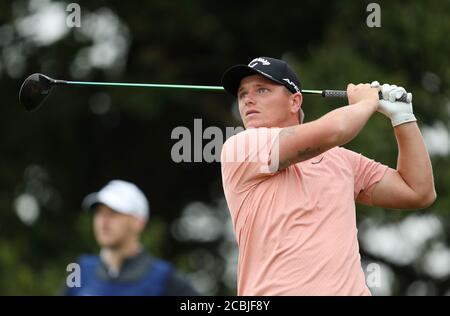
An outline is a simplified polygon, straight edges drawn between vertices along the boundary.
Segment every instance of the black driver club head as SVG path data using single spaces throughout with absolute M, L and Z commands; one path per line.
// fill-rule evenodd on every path
M 23 83 L 20 89 L 19 96 L 19 102 L 24 106 L 27 111 L 32 111 L 37 109 L 43 102 L 50 92 L 53 84 L 55 83 L 55 80 L 49 77 L 39 73 L 34 73 L 27 78 Z

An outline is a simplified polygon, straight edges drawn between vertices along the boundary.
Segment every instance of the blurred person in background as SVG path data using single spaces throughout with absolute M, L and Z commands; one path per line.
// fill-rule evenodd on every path
M 78 262 L 80 266 L 80 287 L 64 287 L 63 294 L 71 296 L 87 295 L 102 296 L 132 295 L 139 296 L 194 296 L 200 294 L 182 273 L 176 270 L 170 263 L 152 256 L 145 251 L 140 241 L 140 237 L 148 221 L 149 215 L 149 203 L 143 192 L 133 183 L 120 180 L 112 180 L 98 192 L 89 194 L 83 201 L 82 205 L 84 209 L 94 211 L 93 226 L 96 240 L 100 248 L 100 253 L 96 255 L 86 254 L 79 257 Z

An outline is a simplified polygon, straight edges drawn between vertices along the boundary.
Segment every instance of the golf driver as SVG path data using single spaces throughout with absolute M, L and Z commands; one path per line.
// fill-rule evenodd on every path
M 107 86 L 134 87 L 155 88 L 181 89 L 194 90 L 219 91 L 225 91 L 222 86 L 183 85 L 165 84 L 126 83 L 106 82 L 73 81 L 60 80 L 54 79 L 39 73 L 34 73 L 27 78 L 23 83 L 20 89 L 19 96 L 19 102 L 24 106 L 27 111 L 33 111 L 40 107 L 46 98 L 50 93 L 52 88 L 57 85 L 84 85 Z M 347 98 L 347 94 L 346 91 L 340 90 L 301 90 L 302 94 L 311 94 L 320 95 L 327 98 Z M 398 100 L 402 102 L 407 102 L 407 94 L 403 94 Z M 382 95 L 380 91 L 379 96 L 382 100 Z

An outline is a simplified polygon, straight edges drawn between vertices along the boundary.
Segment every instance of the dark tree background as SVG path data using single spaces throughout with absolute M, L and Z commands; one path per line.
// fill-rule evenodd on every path
M 381 286 L 373 289 L 375 295 L 441 295 L 450 293 L 450 259 L 449 240 L 450 210 L 449 125 L 450 121 L 449 66 L 450 2 L 445 0 L 397 2 L 378 0 L 381 10 L 381 27 L 367 27 L 368 1 L 249 1 L 241 2 L 219 1 L 77 1 L 81 9 L 81 27 L 67 27 L 67 2 L 44 0 L 17 0 L 0 2 L 0 175 L 0 295 L 54 295 L 68 274 L 65 267 L 81 253 L 98 250 L 93 237 L 90 215 L 81 212 L 80 203 L 85 195 L 98 189 L 111 179 L 118 178 L 134 182 L 144 190 L 151 203 L 151 220 L 142 240 L 147 250 L 172 262 L 187 274 L 205 295 L 235 295 L 236 246 L 221 186 L 220 163 L 175 163 L 171 156 L 171 148 L 178 140 L 170 138 L 174 127 L 185 126 L 194 134 L 194 119 L 202 119 L 202 127 L 217 126 L 225 133 L 225 127 L 241 126 L 233 99 L 221 92 L 209 92 L 101 87 L 61 87 L 52 92 L 44 107 L 29 114 L 18 104 L 18 91 L 23 80 L 31 73 L 41 72 L 56 78 L 74 80 L 219 85 L 223 70 L 237 63 L 247 63 L 256 56 L 271 56 L 287 60 L 297 69 L 304 89 L 345 89 L 347 84 L 376 80 L 404 85 L 414 96 L 414 109 L 432 156 L 438 200 L 429 209 L 411 212 L 358 207 L 359 232 L 363 265 L 375 263 L 381 267 Z M 371 120 L 360 135 L 346 147 L 396 168 L 397 148 L 390 121 L 378 113 Z M 346 101 L 325 100 L 315 96 L 304 96 L 306 121 L 317 118 Z

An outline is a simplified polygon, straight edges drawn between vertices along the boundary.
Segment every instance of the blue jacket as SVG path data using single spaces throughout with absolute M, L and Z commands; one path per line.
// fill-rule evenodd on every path
M 125 260 L 118 275 L 114 276 L 110 275 L 106 266 L 98 255 L 84 255 L 79 258 L 78 263 L 80 266 L 80 287 L 66 287 L 65 295 L 76 296 L 86 295 L 99 296 L 185 296 L 198 295 L 198 293 L 192 286 L 179 272 L 175 271 L 171 264 L 165 261 L 152 257 L 142 252 L 136 256 Z

